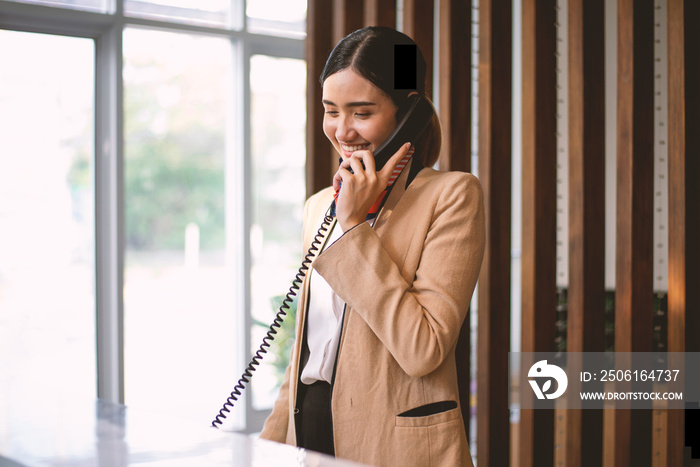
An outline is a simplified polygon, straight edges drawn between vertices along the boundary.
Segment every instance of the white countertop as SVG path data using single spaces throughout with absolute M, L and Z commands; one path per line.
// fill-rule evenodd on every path
M 133 409 L 103 401 L 60 400 L 52 403 L 50 393 L 40 400 L 25 400 L 7 404 L 0 417 L 0 466 L 98 466 L 102 467 L 143 465 L 156 466 L 301 466 L 351 467 L 357 464 L 297 448 L 240 434 L 194 424 L 152 412 Z

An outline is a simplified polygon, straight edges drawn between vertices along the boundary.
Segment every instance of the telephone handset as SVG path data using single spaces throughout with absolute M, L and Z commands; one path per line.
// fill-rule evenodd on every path
M 375 167 L 378 172 L 394 154 L 407 142 L 414 143 L 417 137 L 426 129 L 432 118 L 434 111 L 430 102 L 418 94 L 413 94 L 408 97 L 409 101 L 393 132 L 387 138 L 374 152 Z
M 290 309 L 290 305 L 297 294 L 314 258 L 321 247 L 324 236 L 330 227 L 335 216 L 335 201 L 333 201 L 305 256 L 299 269 L 276 315 L 258 349 L 219 412 L 212 422 L 212 427 L 218 428 L 226 417 L 245 388 L 245 384 L 249 383 L 253 373 L 270 346 L 287 313 Z M 416 138 L 426 129 L 433 115 L 434 111 L 430 102 L 418 94 L 410 95 L 405 111 L 401 112 L 397 126 L 387 139 L 374 151 L 375 164 L 376 170 L 380 170 L 393 155 L 407 142 L 415 142 Z

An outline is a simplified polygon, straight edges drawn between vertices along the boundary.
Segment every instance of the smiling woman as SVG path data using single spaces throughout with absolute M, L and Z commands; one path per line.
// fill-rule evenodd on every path
M 346 69 L 332 75 L 324 82 L 323 93 L 323 101 L 325 112 L 323 123 L 324 132 L 339 154 L 345 159 L 349 159 L 356 150 L 374 150 L 383 142 L 396 126 L 396 114 L 398 109 L 389 96 L 351 69 Z
M 281 393 L 260 436 L 371 465 L 473 465 L 460 409 L 455 347 L 479 273 L 484 249 L 484 218 L 481 187 L 476 177 L 465 173 L 441 173 L 430 168 L 440 149 L 440 124 L 425 92 L 425 62 L 410 38 L 390 28 L 371 27 L 356 31 L 340 41 L 329 57 L 321 77 L 324 110 L 323 130 L 342 159 L 331 186 L 314 195 L 306 202 L 303 238 L 313 262 L 303 278 L 296 316 L 296 339 Z M 416 82 L 406 90 L 395 84 L 395 45 L 413 45 Z M 384 164 L 385 141 L 398 139 L 407 120 L 422 122 L 406 144 L 402 140 Z M 414 113 L 418 102 L 429 103 Z

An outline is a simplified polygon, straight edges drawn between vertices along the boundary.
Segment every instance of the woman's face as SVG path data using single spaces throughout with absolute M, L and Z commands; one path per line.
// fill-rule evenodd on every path
M 322 101 L 325 109 L 323 125 L 324 132 L 343 159 L 349 158 L 354 151 L 365 149 L 373 151 L 386 140 L 396 126 L 396 116 L 397 108 L 389 96 L 350 68 L 346 68 L 327 77 L 323 85 L 323 96 Z

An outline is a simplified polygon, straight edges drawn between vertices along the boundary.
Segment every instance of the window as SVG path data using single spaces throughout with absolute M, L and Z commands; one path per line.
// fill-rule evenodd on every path
M 124 5 L 125 13 L 130 16 L 174 21 L 192 24 L 201 24 L 224 27 L 228 26 L 231 13 L 231 0 L 199 0 L 195 2 L 188 0 L 125 0 Z
M 0 246 L 0 366 L 14 370 L 0 375 L 0 407 L 23 394 L 25 386 L 42 390 L 60 388 L 79 397 L 99 397 L 137 407 L 167 410 L 206 426 L 212 422 L 259 343 L 262 321 L 272 321 L 276 297 L 285 294 L 301 259 L 301 215 L 305 194 L 305 65 L 303 54 L 306 0 L 284 1 L 285 16 L 273 18 L 252 0 L 186 2 L 181 0 L 57 1 L 15 1 L 0 33 L 0 59 L 15 66 L 0 68 L 0 230 L 4 233 Z M 276 394 L 282 350 L 274 346 L 259 375 L 229 416 L 224 428 L 258 432 Z M 0 3 L 0 16 L 9 3 Z M 91 11 L 71 14 L 76 9 Z
M 109 0 L 8 0 L 14 2 L 52 6 L 70 9 L 107 13 Z
M 302 258 L 301 227 L 305 194 L 304 178 L 305 146 L 305 92 L 306 68 L 303 60 L 254 55 L 251 60 L 251 124 L 253 205 L 251 235 L 251 256 L 252 316 L 254 321 L 251 352 L 257 350 L 299 267 Z M 276 339 L 253 381 L 253 406 L 257 409 L 269 408 L 275 399 L 287 365 L 294 329 L 292 316 L 284 322 L 283 332 Z
M 271 32 L 284 35 L 297 36 L 304 35 L 306 28 L 306 2 L 281 0 L 247 0 L 246 17 L 249 30 L 256 32 Z
M 93 40 L 0 30 L 0 60 L 9 65 L 0 70 L 0 233 L 0 386 L 13 397 L 45 393 L 48 384 L 54 394 L 75 393 L 85 397 L 96 397 L 94 282 L 94 195 L 91 171 L 93 166 L 94 62 Z M 9 400 L 0 398 L 0 407 Z
M 218 368 L 226 367 L 236 353 L 232 331 L 237 325 L 234 315 L 233 265 L 227 261 L 227 241 L 225 205 L 236 203 L 235 195 L 226 189 L 226 130 L 230 72 L 230 43 L 222 38 L 128 27 L 124 32 L 124 100 L 125 152 L 124 164 L 125 206 L 124 337 L 125 397 L 128 404 L 164 410 L 177 406 L 180 415 L 190 414 L 195 421 L 201 413 L 212 419 L 233 380 Z

